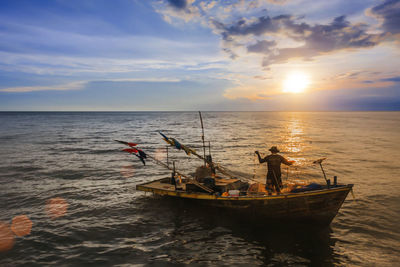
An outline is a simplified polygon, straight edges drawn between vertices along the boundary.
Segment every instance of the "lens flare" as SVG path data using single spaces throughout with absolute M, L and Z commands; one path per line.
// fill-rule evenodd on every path
M 69 205 L 66 200 L 60 197 L 55 197 L 57 198 L 54 198 L 47 200 L 45 208 L 47 214 L 51 219 L 55 219 L 64 216 L 67 212 L 67 210 Z
M 4 252 L 9 250 L 13 247 L 15 242 L 14 235 L 10 228 L 8 224 L 3 222 L 0 222 L 0 252 Z
M 166 148 L 158 148 L 155 153 L 155 156 L 154 156 L 157 160 L 162 161 L 166 158 Z
M 132 165 L 128 165 L 126 166 L 122 166 L 120 171 L 121 175 L 125 178 L 130 178 L 134 176 L 135 170 L 133 166 Z
M 26 215 L 18 215 L 20 216 L 15 216 L 12 221 L 11 229 L 14 233 L 17 236 L 21 237 L 27 235 L 29 235 L 31 231 L 33 223 L 32 222 Z

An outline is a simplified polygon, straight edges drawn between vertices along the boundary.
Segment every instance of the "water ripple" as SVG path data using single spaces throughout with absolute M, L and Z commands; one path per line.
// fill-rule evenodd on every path
M 271 225 L 266 222 L 250 222 L 243 218 L 235 218 L 206 208 L 194 207 L 178 201 L 170 201 L 134 190 L 136 184 L 163 177 L 170 174 L 149 161 L 145 166 L 128 154 L 120 152 L 123 147 L 112 140 L 119 139 L 137 142 L 148 153 L 165 153 L 165 145 L 157 131 L 162 131 L 201 151 L 201 132 L 196 111 L 167 113 L 154 112 L 118 113 L 0 113 L 0 204 L 0 221 L 10 223 L 15 216 L 26 215 L 33 223 L 31 235 L 16 238 L 14 246 L 10 251 L 0 253 L 0 266 L 28 265 L 32 266 L 55 265 L 69 266 L 92 265 L 141 266 L 145 265 L 166 266 L 188 265 L 209 266 L 395 266 L 399 261 L 400 185 L 398 175 L 400 168 L 394 161 L 400 157 L 400 117 L 398 112 L 366 113 L 361 112 L 339 113 L 203 112 L 206 138 L 210 140 L 214 160 L 263 181 L 265 177 L 266 168 L 255 163 L 254 151 L 259 150 L 266 154 L 272 145 L 280 147 L 283 155 L 298 162 L 298 166 L 285 169 L 284 179 L 313 179 L 323 181 L 319 168 L 311 163 L 318 158 L 327 157 L 324 167 L 328 176 L 338 175 L 339 182 L 355 184 L 356 201 L 350 195 L 330 227 L 320 228 L 295 225 Z M 170 160 L 175 159 L 180 170 L 191 172 L 202 162 L 179 151 L 169 149 Z M 46 206 L 52 198 L 65 203 L 65 212 L 53 217 Z

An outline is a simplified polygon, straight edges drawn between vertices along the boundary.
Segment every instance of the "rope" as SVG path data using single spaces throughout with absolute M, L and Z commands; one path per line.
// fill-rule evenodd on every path
M 203 185 L 196 181 L 194 177 L 190 175 L 185 174 L 176 170 L 175 169 L 175 173 L 176 173 L 182 177 L 183 177 L 189 180 L 194 184 L 195 184 L 204 190 L 210 193 L 214 192 L 213 191 L 213 190 Z M 174 170 L 171 168 L 166 164 L 147 154 L 147 157 L 151 159 L 157 164 L 160 166 L 162 166 L 170 170 Z
M 256 175 L 256 171 L 257 159 L 258 159 L 255 153 L 254 152 L 253 159 L 253 179 L 255 179 Z

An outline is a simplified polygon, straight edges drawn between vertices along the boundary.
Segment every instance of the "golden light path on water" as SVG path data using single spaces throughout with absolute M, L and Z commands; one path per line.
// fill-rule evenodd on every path
M 282 192 L 288 192 L 297 186 L 303 186 L 312 183 L 317 183 L 321 182 L 321 180 L 307 176 L 312 173 L 316 173 L 316 169 L 313 165 L 312 161 L 306 160 L 306 156 L 308 148 L 310 145 L 311 141 L 309 141 L 305 131 L 303 113 L 293 113 L 293 115 L 286 123 L 286 132 L 283 136 L 281 144 L 281 151 L 285 153 L 285 157 L 289 160 L 293 160 L 296 162 L 291 166 L 282 165 L 282 178 L 284 181 L 284 186 L 288 188 Z

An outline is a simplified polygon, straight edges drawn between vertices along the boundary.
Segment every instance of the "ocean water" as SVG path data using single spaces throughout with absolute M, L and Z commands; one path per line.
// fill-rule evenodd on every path
M 168 176 L 169 172 L 149 161 L 144 167 L 135 157 L 120 151 L 126 147 L 113 141 L 115 139 L 137 142 L 144 151 L 166 162 L 166 145 L 157 132 L 162 131 L 184 143 L 199 148 L 201 144 L 200 124 L 197 112 L 66 112 L 1 112 L 0 117 L 0 248 L 0 266 L 41 266 L 45 265 L 78 266 L 185 266 L 396 266 L 400 260 L 400 112 L 324 112 L 306 113 L 284 112 L 203 112 L 206 139 L 210 141 L 213 159 L 226 167 L 246 173 L 262 183 L 265 179 L 266 167 L 255 162 L 254 150 L 267 153 L 270 146 L 277 145 L 285 157 L 296 161 L 296 166 L 282 168 L 283 180 L 312 180 L 324 182 L 319 166 L 313 165 L 312 160 L 325 157 L 324 167 L 328 177 L 338 176 L 339 182 L 354 184 L 355 201 L 350 194 L 330 226 L 320 227 L 297 225 L 272 226 L 265 222 L 252 223 L 243 218 L 231 218 L 202 207 L 194 207 L 181 202 L 170 201 L 134 190 L 137 184 Z M 203 162 L 169 148 L 169 161 L 175 161 L 178 169 L 190 173 Z M 32 222 L 32 227 L 24 232 L 9 232 L 19 215 Z

